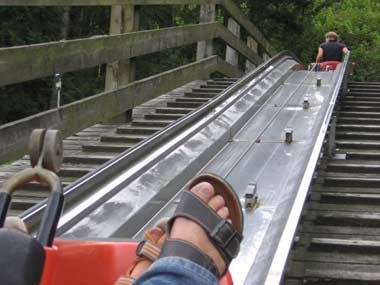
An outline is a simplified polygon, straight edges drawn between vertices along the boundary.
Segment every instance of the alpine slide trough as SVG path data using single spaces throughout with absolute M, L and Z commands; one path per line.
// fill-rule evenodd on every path
M 202 1 L 170 0 L 0 0 L 0 6 L 112 6 L 110 35 L 6 48 L 0 48 L 0 85 L 4 86 L 107 64 L 106 91 L 78 101 L 0 126 L 0 186 L 14 174 L 30 167 L 30 158 L 37 164 L 36 154 L 27 155 L 29 138 L 34 129 L 58 129 L 64 138 L 62 146 L 57 135 L 50 138 L 57 146 L 53 151 L 58 158 L 62 155 L 62 165 L 54 160 L 49 162 L 58 172 L 63 189 L 65 204 L 56 232 L 56 241 L 75 240 L 123 241 L 141 239 L 144 230 L 173 213 L 180 194 L 190 179 L 200 172 L 207 171 L 223 177 L 233 186 L 241 201 L 245 217 L 244 236 L 239 255 L 229 267 L 234 284 L 379 284 L 380 280 L 380 116 L 380 83 L 350 82 L 349 54 L 335 71 L 319 72 L 304 70 L 295 56 L 288 52 L 276 53 L 262 34 L 231 0 Z M 144 31 L 138 31 L 138 6 L 143 5 L 200 5 L 200 24 Z M 197 60 L 192 63 L 134 82 L 134 58 L 189 44 L 197 44 Z M 32 181 L 14 192 L 8 215 L 18 215 L 35 233 L 47 204 L 48 187 Z M 69 276 L 45 276 L 41 284 L 73 284 Z M 213 40 L 225 43 L 225 60 L 213 54 Z M 224 12 L 227 27 L 214 21 L 217 10 Z M 110 285 L 126 270 L 122 267 L 112 280 L 102 282 Z M 85 277 L 80 284 L 92 284 Z M 209 77 L 217 72 L 223 77 Z M 240 34 L 247 35 L 243 41 Z

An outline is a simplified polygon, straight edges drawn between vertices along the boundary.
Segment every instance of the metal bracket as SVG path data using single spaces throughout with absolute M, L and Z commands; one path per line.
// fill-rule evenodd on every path
M 317 87 L 321 87 L 322 83 L 322 79 L 319 77 L 317 77 L 316 85 Z
M 248 184 L 246 195 L 245 193 L 244 198 L 244 205 L 245 209 L 249 210 L 253 210 L 254 209 L 256 205 L 258 200 L 257 191 L 257 184 L 255 183 Z
M 59 109 L 61 104 L 61 98 L 62 82 L 62 78 L 60 74 L 58 73 L 57 72 L 54 76 L 54 90 L 57 97 L 57 109 Z
M 291 144 L 293 141 L 293 129 L 289 127 L 288 127 L 284 129 L 285 135 L 285 141 L 287 144 Z
M 304 98 L 303 105 L 303 109 L 306 110 L 310 108 L 310 100 L 309 96 L 305 96 Z

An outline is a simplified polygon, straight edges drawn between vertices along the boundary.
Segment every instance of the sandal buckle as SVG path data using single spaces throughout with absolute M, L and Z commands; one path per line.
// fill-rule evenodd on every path
M 140 242 L 139 243 L 136 249 L 136 256 L 141 257 L 145 256 L 142 254 L 142 250 L 146 242 L 146 240 L 144 240 Z
M 227 220 L 221 220 L 215 227 L 210 234 L 210 237 L 216 241 L 221 247 L 226 248 L 231 241 L 236 235 L 237 232 Z

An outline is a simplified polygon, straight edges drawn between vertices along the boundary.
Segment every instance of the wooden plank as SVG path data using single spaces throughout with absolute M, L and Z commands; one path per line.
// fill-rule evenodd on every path
M 2 139 L 0 142 L 0 161 L 5 161 L 17 158 L 23 155 L 26 150 L 31 131 L 36 128 L 49 128 L 60 129 L 64 137 L 70 136 L 82 129 L 103 121 L 106 121 L 123 112 L 171 90 L 190 82 L 200 78 L 207 78 L 212 73 L 216 71 L 223 72 L 227 76 L 235 77 L 241 75 L 240 71 L 224 62 L 215 55 L 206 59 L 177 68 L 133 83 L 124 86 L 116 90 L 101 93 L 72 103 L 64 106 L 59 110 L 53 109 L 10 123 L 0 126 L 0 136 Z
M 380 241 L 368 240 L 346 239 L 323 238 L 322 238 L 312 238 L 311 243 L 313 244 L 311 245 L 324 246 L 329 246 L 344 247 L 361 248 L 365 248 L 371 250 L 369 251 L 376 250 L 380 250 Z
M 133 32 L 138 31 L 139 21 L 139 9 L 132 5 L 127 5 L 125 6 L 112 6 L 111 10 L 110 21 L 110 35 L 120 34 Z M 120 86 L 127 84 L 135 80 L 135 61 L 132 59 L 127 59 L 114 62 L 108 64 L 106 69 L 105 84 L 105 91 L 116 89 Z
M 275 55 L 275 51 L 257 27 L 251 22 L 247 16 L 243 14 L 238 6 L 231 0 L 58 0 L 0 0 L 0 6 L 102 6 L 125 5 L 191 5 L 214 4 L 221 4 L 233 18 L 261 45 L 266 53 L 271 56 Z
M 262 47 L 266 53 L 270 56 L 274 56 L 276 52 L 275 51 L 271 46 L 259 29 L 251 22 L 247 16 L 243 14 L 238 6 L 231 0 L 223 0 L 222 4 L 230 15 L 249 33 L 249 35 L 253 37 Z
M 226 62 L 227 62 L 233 65 L 238 66 L 239 62 L 239 53 L 236 51 L 227 46 L 226 50 L 226 54 L 225 58 Z M 228 22 L 227 26 L 229 31 L 234 34 L 237 38 L 240 38 L 240 25 L 232 18 L 228 18 Z
M 204 23 L 215 22 L 216 10 L 216 5 L 214 4 L 206 4 L 200 6 L 200 15 L 199 20 L 200 23 Z M 196 59 L 199 60 L 213 55 L 214 54 L 213 47 L 213 42 L 214 41 L 210 40 L 208 41 L 204 41 L 198 42 L 197 46 L 197 50 Z
M 217 23 L 208 23 L 149 31 L 144 31 L 119 35 L 103 36 L 76 40 L 53 42 L 49 43 L 0 49 L 0 86 L 34 79 L 49 76 L 57 73 L 63 73 L 95 66 L 117 60 L 126 59 L 156 52 L 171 48 L 193 43 L 203 40 L 216 38 L 220 38 L 255 64 L 261 63 L 261 58 L 238 39 L 222 25 Z
M 380 204 L 380 194 L 375 194 L 347 193 L 331 193 L 326 192 L 328 193 L 322 193 L 321 196 L 321 202 L 323 202 L 338 203 L 336 202 L 345 203 L 350 202 L 351 204 L 355 204 L 362 203 L 367 205 L 370 204 Z
M 334 235 L 350 236 L 354 235 L 355 236 L 359 236 L 361 235 L 371 237 L 372 239 L 376 238 L 380 236 L 380 229 L 372 227 L 362 227 L 340 226 L 321 226 L 315 225 L 311 223 L 305 222 L 299 229 L 300 233 L 304 234 L 305 233 L 309 233 L 314 235 L 319 234 L 325 234 L 330 236 L 336 234 Z
M 286 275 L 298 278 L 303 278 L 306 270 L 308 272 L 307 275 L 309 277 L 315 276 L 316 277 L 322 278 L 347 279 L 345 272 L 351 272 L 351 274 L 362 274 L 363 277 L 358 280 L 366 280 L 367 276 L 365 273 L 372 274 L 376 274 L 377 281 L 380 276 L 380 266 L 376 265 L 347 264 L 341 264 L 322 262 L 294 262 L 291 270 Z M 316 275 L 317 271 L 322 272 L 322 274 Z M 327 274 L 323 274 L 324 271 Z
M 314 262 L 319 262 L 340 263 L 351 264 L 380 265 L 380 254 L 375 254 L 371 255 L 355 253 L 347 252 L 335 252 L 329 251 L 331 252 L 308 251 L 303 248 L 298 248 L 291 253 L 291 257 L 293 261 Z
M 326 269 L 328 270 L 322 269 L 324 270 L 306 270 L 305 275 L 308 278 L 322 278 L 329 279 L 346 280 L 350 280 L 351 282 L 356 281 L 379 281 L 380 279 L 380 273 L 376 272 L 354 272 L 350 270 L 332 270 Z
M 152 53 L 179 46 L 193 43 L 199 40 L 216 38 L 218 30 L 215 28 L 221 24 L 214 23 L 192 25 L 184 27 L 179 27 L 115 35 L 99 36 L 90 38 L 46 43 L 26 46 L 22 46 L 0 49 L 0 85 L 10 84 L 34 79 L 52 75 L 55 73 L 63 73 L 95 66 L 106 63 Z
M 361 201 L 350 201 L 344 200 L 346 201 L 340 201 L 325 203 L 313 202 L 309 202 L 305 207 L 306 210 L 330 211 L 343 211 L 358 212 L 375 211 L 379 211 L 380 213 L 380 208 L 379 203 L 369 203 L 365 201 L 361 203 L 359 202 Z

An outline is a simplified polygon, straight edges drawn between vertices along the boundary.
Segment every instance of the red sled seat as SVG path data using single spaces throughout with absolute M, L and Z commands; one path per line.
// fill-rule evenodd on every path
M 326 61 L 321 63 L 320 64 L 321 70 L 323 71 L 330 70 L 334 70 L 332 71 L 336 70 L 337 66 L 342 62 L 336 61 Z
M 46 258 L 41 285 L 113 285 L 119 276 L 124 275 L 126 271 L 133 262 L 136 256 L 135 253 L 138 242 L 134 241 L 98 241 L 76 240 L 55 240 L 52 248 L 45 247 Z M 220 282 L 221 285 L 234 285 L 229 271 Z

